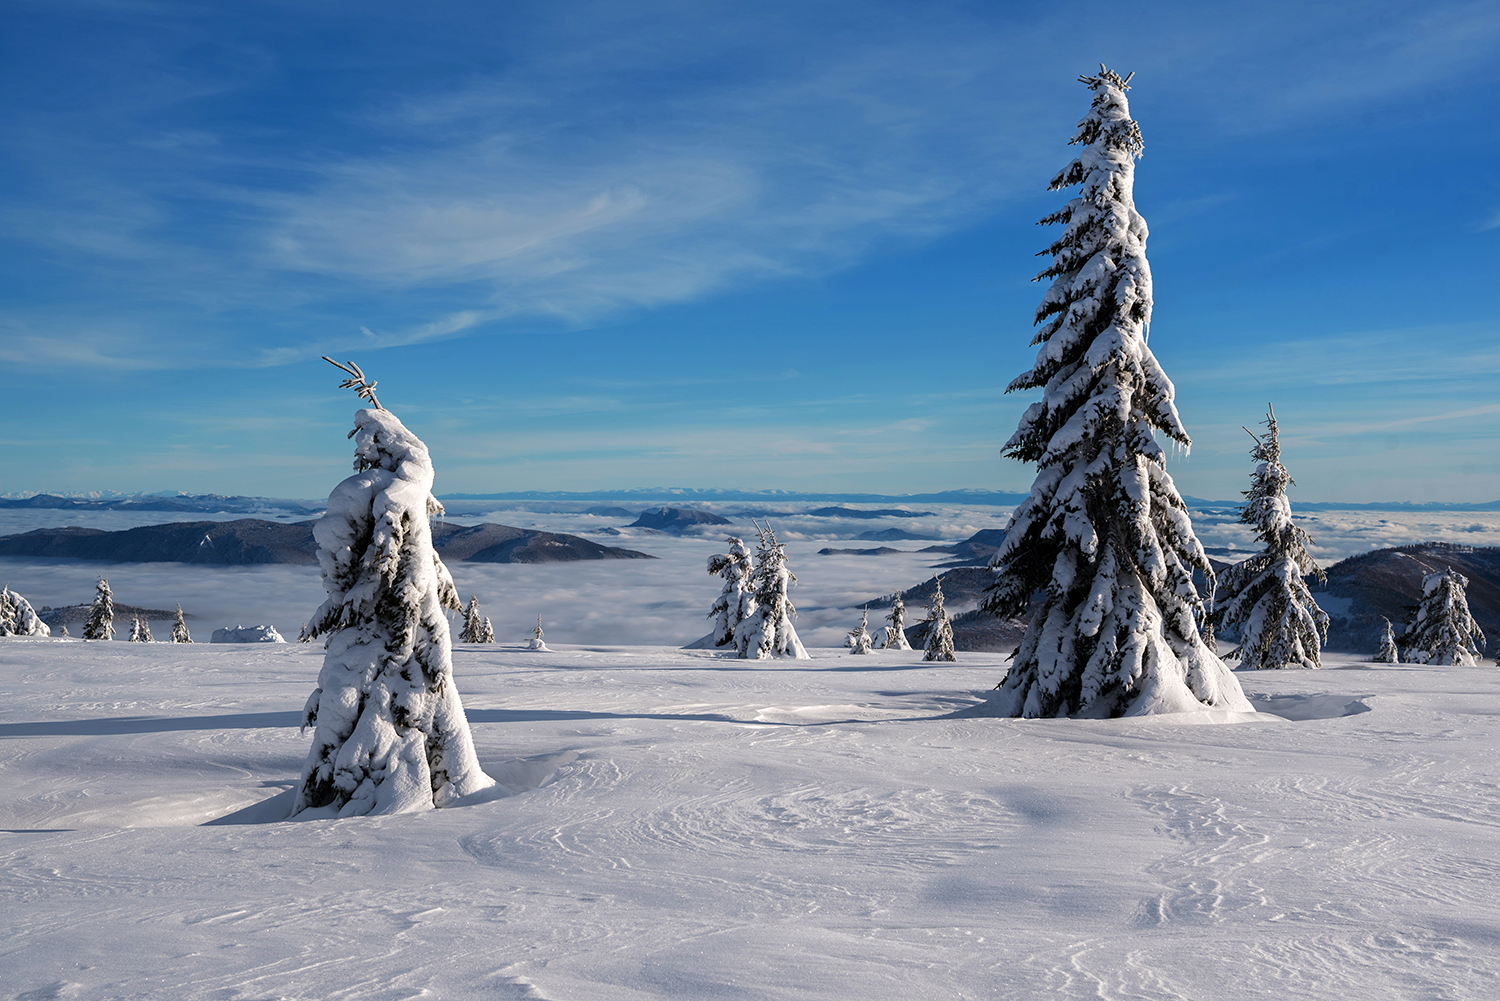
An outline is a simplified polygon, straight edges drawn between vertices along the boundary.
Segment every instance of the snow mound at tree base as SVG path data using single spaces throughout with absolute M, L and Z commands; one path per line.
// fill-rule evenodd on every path
M 272 625 L 262 624 L 248 627 L 242 626 L 220 628 L 213 631 L 210 639 L 210 643 L 285 643 L 285 640 Z
M 576 760 L 581 753 L 575 749 L 493 763 L 484 769 L 492 784 L 466 796 L 455 799 L 441 807 L 446 810 L 474 806 L 523 794 L 541 787 L 561 768 Z M 236 826 L 338 819 L 337 810 L 331 807 L 309 809 L 291 817 L 296 788 L 287 789 L 257 803 L 209 821 L 200 826 Z

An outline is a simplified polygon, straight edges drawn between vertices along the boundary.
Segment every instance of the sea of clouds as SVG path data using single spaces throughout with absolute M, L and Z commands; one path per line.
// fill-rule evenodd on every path
M 585 514 L 574 505 L 463 501 L 450 506 L 449 520 L 470 524 L 486 521 L 583 535 L 601 543 L 646 552 L 657 558 L 529 565 L 457 563 L 449 565 L 464 600 L 476 593 L 501 642 L 521 642 L 541 617 L 548 642 L 590 645 L 690 643 L 708 632 L 707 611 L 720 586 L 706 571 L 707 557 L 723 550 L 723 537 L 732 533 L 753 541 L 751 518 L 769 519 L 787 546 L 788 563 L 798 579 L 791 596 L 798 608 L 797 628 L 808 646 L 837 647 L 859 619 L 858 605 L 927 580 L 947 555 L 917 551 L 934 543 L 854 541 L 856 534 L 893 527 L 955 543 L 985 528 L 1003 528 L 1011 509 L 960 505 L 914 506 L 923 517 L 866 520 L 809 516 L 807 511 L 827 504 L 788 504 L 775 507 L 728 503 L 710 506 L 734 522 L 682 537 L 627 527 L 632 519 Z M 180 601 L 199 642 L 220 626 L 272 624 L 291 641 L 324 598 L 317 566 L 204 566 L 181 564 L 113 564 L 88 561 L 0 558 L 0 578 L 41 608 L 90 601 L 98 576 L 109 578 L 117 603 L 171 610 Z M 1434 540 L 1481 546 L 1500 546 L 1500 513 L 1318 511 L 1297 515 L 1314 540 L 1313 552 L 1325 565 L 1370 549 Z M 0 535 L 66 523 L 113 530 L 168 521 L 229 520 L 244 516 L 162 512 L 64 512 L 43 510 L 0 510 Z M 1223 558 L 1232 551 L 1254 551 L 1254 536 L 1229 507 L 1194 512 L 1194 525 L 1204 545 Z M 882 545 L 902 551 L 878 556 L 818 555 L 822 548 L 874 548 Z

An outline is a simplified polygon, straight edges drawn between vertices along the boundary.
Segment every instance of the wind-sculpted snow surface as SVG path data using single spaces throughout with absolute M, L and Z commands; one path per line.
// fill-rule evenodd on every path
M 311 646 L 108 643 L 12 638 L 0 645 L 0 828 L 2 998 L 122 999 L 339 998 L 765 999 L 769 1001 L 909 1001 L 913 998 L 1360 1001 L 1491 1001 L 1500 973 L 1496 918 L 1500 905 L 1500 765 L 1490 751 L 1500 739 L 1500 671 L 1382 665 L 1327 653 L 1322 672 L 1247 672 L 1242 678 L 1259 711 L 1243 726 L 1188 726 L 1177 716 L 1114 720 L 1013 720 L 969 717 L 1005 656 L 976 653 L 937 667 L 916 653 L 813 648 L 811 661 L 745 661 L 722 652 L 622 646 L 523 653 L 516 642 L 455 651 L 479 761 L 500 785 L 457 808 L 364 821 L 273 822 L 293 795 L 305 743 L 292 710 L 322 652 Z
M 327 598 L 310 623 L 310 636 L 330 634 L 318 686 L 305 705 L 302 725 L 316 727 L 294 804 L 294 813 L 336 816 L 406 812 L 447 805 L 494 784 L 478 765 L 460 698 L 452 680 L 450 634 L 444 609 L 461 609 L 453 580 L 432 547 L 429 518 L 443 510 L 431 493 L 434 473 L 426 446 L 386 410 L 364 408 L 355 414 L 356 474 L 342 481 L 329 496 L 328 511 L 315 529 Z

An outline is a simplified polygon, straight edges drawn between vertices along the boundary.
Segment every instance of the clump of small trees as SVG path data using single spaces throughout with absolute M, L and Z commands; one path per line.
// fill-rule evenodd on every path
M 477 596 L 471 593 L 471 598 L 463 613 L 464 624 L 459 637 L 459 642 L 470 643 L 495 643 L 495 635 L 489 619 L 481 614 Z
M 752 521 L 758 533 L 757 551 L 753 559 L 740 539 L 729 538 L 730 552 L 709 558 L 708 571 L 724 578 L 724 585 L 709 614 L 715 620 L 714 643 L 717 647 L 733 645 L 738 658 L 765 659 L 773 657 L 809 659 L 792 623 L 797 613 L 789 597 L 789 589 L 797 582 L 787 565 L 784 547 L 777 539 L 769 523 L 764 526 Z

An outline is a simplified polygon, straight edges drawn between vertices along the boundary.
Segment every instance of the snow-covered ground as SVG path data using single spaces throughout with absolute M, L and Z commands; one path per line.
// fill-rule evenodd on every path
M 813 662 L 737 662 L 706 653 L 647 647 L 566 646 L 552 653 L 460 645 L 454 663 L 483 765 L 511 795 L 441 812 L 376 819 L 275 823 L 309 742 L 294 726 L 322 658 L 316 646 L 180 646 L 0 639 L 0 813 L 5 860 L 0 881 L 0 995 L 16 998 L 599 998 L 1146 998 L 1493 999 L 1500 966 L 1500 670 L 1369 665 L 1330 655 L 1327 669 L 1238 675 L 1264 714 L 1258 723 L 1201 726 L 1170 719 L 1100 722 L 991 720 L 961 716 L 1004 671 L 1000 655 L 968 655 L 939 668 L 904 655 L 813 649 Z

